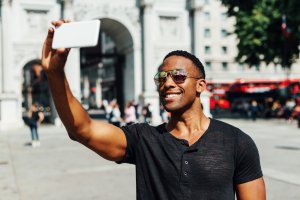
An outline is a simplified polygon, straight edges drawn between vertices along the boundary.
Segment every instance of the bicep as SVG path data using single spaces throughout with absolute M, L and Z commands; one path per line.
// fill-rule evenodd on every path
M 95 120 L 92 120 L 89 127 L 89 139 L 84 142 L 82 142 L 83 144 L 94 151 L 102 157 L 109 160 L 116 161 L 123 160 L 121 159 L 125 156 L 126 148 L 127 144 L 125 135 L 121 128 L 120 128 L 108 123 Z
M 254 200 L 252 199 L 259 200 L 265 200 L 266 198 L 266 193 L 264 181 L 262 177 L 261 178 L 255 179 L 255 180 L 240 184 L 239 183 L 236 187 L 237 193 L 237 199 L 240 200 Z

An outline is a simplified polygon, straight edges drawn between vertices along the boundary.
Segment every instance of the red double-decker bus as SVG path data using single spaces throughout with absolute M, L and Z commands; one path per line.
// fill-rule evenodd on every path
M 272 98 L 275 100 L 279 100 L 283 102 L 288 99 L 292 98 L 293 99 L 300 98 L 300 78 L 293 78 L 289 79 L 238 79 L 234 81 L 207 81 L 207 90 L 211 92 L 212 94 L 210 101 L 210 106 L 211 110 L 216 109 L 214 108 L 229 109 L 237 102 L 248 102 L 252 100 L 255 100 L 259 102 L 262 102 L 268 98 Z
M 232 101 L 239 99 L 254 99 L 258 100 L 263 99 L 270 97 L 281 100 L 281 99 L 285 99 L 290 98 L 299 93 L 299 89 L 300 87 L 299 83 L 300 79 L 237 79 L 231 86 L 226 93 L 227 98 Z
M 290 92 L 293 98 L 300 98 L 300 78 L 293 78 L 288 80 L 290 80 Z
M 230 103 L 228 99 L 227 98 L 226 93 L 229 89 L 233 83 L 233 81 L 207 81 L 207 90 L 212 94 L 210 98 L 210 109 L 212 110 L 217 108 L 224 109 L 229 109 L 230 107 Z

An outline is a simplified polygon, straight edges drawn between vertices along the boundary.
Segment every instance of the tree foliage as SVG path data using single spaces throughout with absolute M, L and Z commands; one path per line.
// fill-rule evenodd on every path
M 228 16 L 234 16 L 236 20 L 235 29 L 234 33 L 237 35 L 239 41 L 238 44 L 238 48 L 239 52 L 236 59 L 241 63 L 245 63 L 251 66 L 255 66 L 259 67 L 260 63 L 264 62 L 268 64 L 272 63 L 276 64 L 280 64 L 284 67 L 290 68 L 291 66 L 299 56 L 300 24 L 300 0 L 245 0 L 247 1 L 239 0 L 221 0 L 224 5 L 228 7 Z M 284 21 L 287 26 L 286 27 L 282 26 Z

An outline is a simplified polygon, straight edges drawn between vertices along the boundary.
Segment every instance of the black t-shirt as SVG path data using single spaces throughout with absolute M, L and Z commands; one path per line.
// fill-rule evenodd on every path
M 136 165 L 136 173 L 137 195 L 137 200 L 225 200 L 234 200 L 235 196 L 235 185 L 253 180 L 262 177 L 259 155 L 256 145 L 251 138 L 239 129 L 218 120 L 211 119 L 209 127 L 199 140 L 190 146 L 186 140 L 176 138 L 167 131 L 164 124 L 154 127 L 147 124 L 138 124 L 122 127 L 127 139 L 127 144 L 126 155 L 121 163 L 130 163 Z
M 35 122 L 37 122 L 39 119 L 39 111 L 33 111 L 32 114 L 31 119 Z

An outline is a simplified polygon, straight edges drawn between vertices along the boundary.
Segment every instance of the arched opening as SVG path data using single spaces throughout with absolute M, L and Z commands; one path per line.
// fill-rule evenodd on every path
M 116 99 L 120 107 L 121 112 L 122 112 L 127 101 L 129 101 L 135 98 L 133 89 L 134 85 L 133 40 L 127 28 L 119 22 L 115 20 L 107 18 L 101 18 L 101 27 L 98 44 L 96 47 L 88 48 L 80 48 L 80 55 L 81 77 L 81 83 L 82 103 L 89 109 L 100 109 L 101 103 L 104 100 L 110 101 Z
M 22 74 L 23 79 L 22 84 L 22 109 L 23 117 L 26 116 L 30 108 L 33 103 L 38 103 L 39 105 L 39 109 L 44 113 L 45 117 L 44 123 L 48 123 L 52 122 L 53 116 L 52 118 L 53 112 L 53 110 L 51 104 L 51 99 L 47 81 L 46 76 L 46 75 L 42 69 L 41 62 L 39 59 L 30 61 L 23 67 Z

